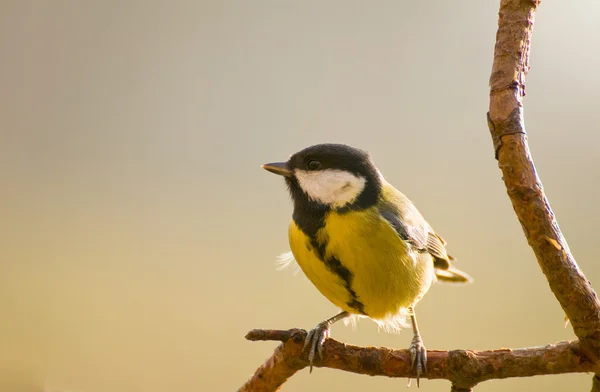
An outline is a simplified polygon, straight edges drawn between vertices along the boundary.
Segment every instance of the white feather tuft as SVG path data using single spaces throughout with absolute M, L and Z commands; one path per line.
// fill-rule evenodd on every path
M 343 321 L 346 326 L 350 325 L 353 331 L 356 331 L 359 319 L 363 318 L 367 318 L 367 316 L 360 315 L 356 314 L 352 314 L 352 315 L 344 319 L 343 320 Z M 341 308 L 340 311 L 342 311 Z
M 295 259 L 292 252 L 288 251 L 277 256 L 276 262 L 278 272 L 291 267 L 293 268 L 293 274 L 295 275 L 301 270 Z
M 408 308 L 402 308 L 399 312 L 393 315 L 390 315 L 384 319 L 370 319 L 377 324 L 380 330 L 382 329 L 389 333 L 396 333 L 400 332 L 403 328 L 407 328 L 410 324 L 408 319 L 410 314 Z M 356 331 L 358 321 L 359 319 L 368 318 L 370 317 L 356 314 L 352 314 L 351 316 L 344 319 L 344 323 L 346 326 L 350 325 Z
M 388 315 L 385 319 L 377 320 L 372 320 L 377 323 L 379 328 L 389 333 L 396 333 L 400 332 L 403 328 L 407 328 L 410 324 L 409 319 L 410 314 L 408 308 L 402 308 L 399 312 L 393 315 Z

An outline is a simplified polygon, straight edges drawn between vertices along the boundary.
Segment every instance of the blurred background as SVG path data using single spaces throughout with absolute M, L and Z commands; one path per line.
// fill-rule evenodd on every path
M 282 180 L 259 169 L 263 162 L 283 160 L 299 149 L 320 142 L 343 142 L 369 150 L 387 179 L 409 196 L 439 233 L 449 241 L 449 251 L 476 280 L 471 286 L 435 285 L 417 308 L 424 342 L 429 349 L 527 347 L 574 338 L 523 235 L 504 188 L 487 127 L 488 84 L 497 24 L 498 1 L 275 1 L 52 1 L 2 0 L 0 6 L 0 392 L 235 391 L 274 350 L 276 342 L 245 342 L 244 334 L 252 328 L 310 328 L 337 310 L 300 274 L 276 270 L 276 256 L 287 250 L 287 228 L 292 208 Z M 600 3 L 594 0 L 542 3 L 537 16 L 524 112 L 533 155 L 556 215 L 578 263 L 598 290 L 600 282 L 596 243 L 599 234 L 598 108 L 600 104 Z M 402 390 L 407 380 L 369 377 L 318 368 L 311 376 L 305 369 L 287 382 L 282 390 Z M 476 391 L 588 390 L 592 375 L 581 374 L 492 381 L 480 385 Z M 408 348 L 411 331 L 391 336 L 366 319 L 355 330 L 340 323 L 333 327 L 332 337 L 351 344 Z M 449 391 L 448 381 L 424 381 L 423 391 Z

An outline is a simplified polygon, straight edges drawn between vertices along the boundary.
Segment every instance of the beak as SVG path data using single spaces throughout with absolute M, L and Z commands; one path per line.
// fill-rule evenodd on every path
M 264 164 L 263 163 L 262 168 L 272 173 L 287 177 L 291 177 L 293 173 L 292 172 L 288 167 L 288 164 L 285 162 L 276 162 L 274 163 L 270 163 Z

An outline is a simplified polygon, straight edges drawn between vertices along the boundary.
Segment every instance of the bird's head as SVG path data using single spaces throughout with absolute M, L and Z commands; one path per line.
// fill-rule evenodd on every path
M 375 204 L 381 191 L 383 178 L 367 152 L 347 145 L 339 144 L 319 144 L 304 149 L 292 155 L 287 162 L 268 163 L 261 166 L 267 171 L 284 176 L 293 200 L 297 204 L 304 204 L 308 203 L 331 209 L 357 209 L 366 208 Z

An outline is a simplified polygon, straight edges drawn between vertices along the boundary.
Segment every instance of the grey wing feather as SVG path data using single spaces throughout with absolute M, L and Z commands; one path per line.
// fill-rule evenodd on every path
M 455 259 L 448 254 L 445 247 L 446 241 L 440 236 L 435 233 L 410 200 L 401 193 L 396 190 L 394 197 L 395 200 L 385 201 L 379 204 L 379 211 L 382 217 L 388 221 L 402 239 L 412 245 L 415 250 L 430 253 L 433 259 L 435 269 L 437 278 L 442 281 L 460 283 L 472 282 L 472 278 L 467 274 L 459 270 L 452 266 L 451 261 Z
M 441 281 L 455 283 L 468 283 L 472 282 L 472 278 L 464 272 L 454 267 L 450 262 L 455 259 L 448 254 L 445 248 L 446 241 L 442 237 L 431 231 L 428 237 L 428 251 L 432 256 L 434 260 L 435 273 L 438 280 Z
M 439 236 L 433 232 L 429 232 L 427 239 L 427 249 L 429 253 L 433 256 L 434 260 L 434 266 L 439 269 L 448 269 L 450 266 L 450 262 L 451 256 L 448 255 L 445 246 L 445 241 Z
M 380 208 L 380 213 L 391 225 L 402 239 L 412 245 L 415 250 L 430 253 L 434 260 L 434 267 L 446 270 L 449 266 L 449 257 L 445 248 L 445 241 L 430 230 L 429 226 L 416 209 L 415 207 L 410 208 L 406 208 L 405 214 L 402 214 L 399 209 L 395 208 L 389 204 L 385 204 L 384 208 Z
M 419 232 L 419 230 L 415 230 L 407 225 L 393 209 L 380 209 L 380 214 L 394 229 L 400 238 L 412 245 L 414 249 L 421 251 L 427 251 L 427 240 L 424 232 Z

